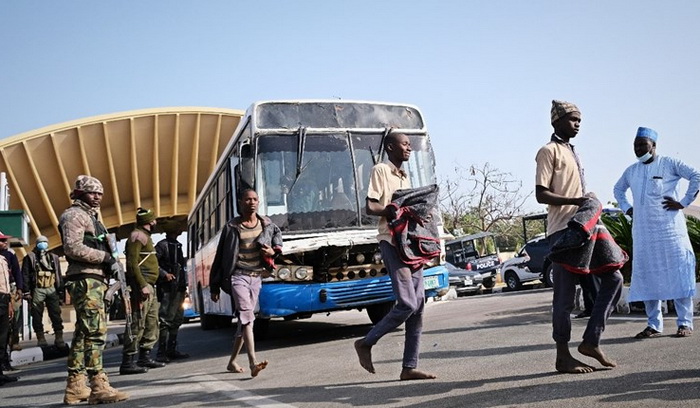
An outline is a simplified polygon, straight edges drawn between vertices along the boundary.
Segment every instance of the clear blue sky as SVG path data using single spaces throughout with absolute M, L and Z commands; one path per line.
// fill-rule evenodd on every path
M 612 200 L 612 187 L 624 168 L 633 162 L 632 141 L 638 125 L 652 127 L 659 131 L 658 151 L 700 167 L 697 118 L 700 113 L 700 2 L 696 1 L 337 1 L 78 1 L 7 0 L 0 3 L 0 138 L 71 120 L 134 109 L 173 106 L 201 106 L 246 109 L 252 101 L 267 99 L 340 98 L 414 103 L 422 109 L 430 129 L 440 176 L 453 174 L 454 166 L 488 163 L 521 179 L 526 193 L 534 190 L 534 155 L 550 136 L 549 112 L 552 98 L 575 102 L 583 112 L 582 131 L 575 140 L 586 169 L 588 186 L 604 201 Z M 532 199 L 528 210 L 545 210 Z

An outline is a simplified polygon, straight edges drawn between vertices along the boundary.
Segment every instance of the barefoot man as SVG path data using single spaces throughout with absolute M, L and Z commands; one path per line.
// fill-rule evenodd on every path
M 397 302 L 392 309 L 363 339 L 357 340 L 354 344 L 362 367 L 371 373 L 375 373 L 370 350 L 384 335 L 405 323 L 405 338 L 403 358 L 403 366 L 400 376 L 400 380 L 431 379 L 437 378 L 434 374 L 423 372 L 417 369 L 419 353 L 419 348 L 425 299 L 422 268 L 412 272 L 410 267 L 403 262 L 400 258 L 389 231 L 387 218 L 393 215 L 392 207 L 386 208 L 396 190 L 410 188 L 410 181 L 405 171 L 401 169 L 403 162 L 408 161 L 412 150 L 409 139 L 406 135 L 389 133 L 385 141 L 385 149 L 389 162 L 376 164 L 372 170 L 366 200 L 366 214 L 381 216 L 378 225 L 379 236 L 377 236 L 383 261 L 391 277 L 393 291 Z
M 255 319 L 254 310 L 257 303 L 262 283 L 262 278 L 264 271 L 263 256 L 275 256 L 275 250 L 270 246 L 259 244 L 257 240 L 259 236 L 276 227 L 269 218 L 257 215 L 258 203 L 258 194 L 253 189 L 245 189 L 240 195 L 238 202 L 241 215 L 231 220 L 224 226 L 219 241 L 216 254 L 210 272 L 210 284 L 211 300 L 215 302 L 219 300 L 221 289 L 232 296 L 237 316 L 237 329 L 227 370 L 236 373 L 242 373 L 246 371 L 234 361 L 245 344 L 247 351 L 251 376 L 256 377 L 269 363 L 265 360 L 261 361 L 257 360 L 254 343 L 253 324 Z
M 536 157 L 536 198 L 539 203 L 548 204 L 547 231 L 550 248 L 566 230 L 568 222 L 578 209 L 587 199 L 583 196 L 586 192 L 583 169 L 573 146 L 568 142 L 578 134 L 581 121 L 581 113 L 575 104 L 556 100 L 552 102 L 551 123 L 554 129 L 551 141 L 539 150 Z M 580 276 L 568 271 L 558 264 L 554 264 L 553 285 L 554 289 L 552 322 L 553 326 L 553 338 L 557 346 L 556 370 L 563 373 L 588 373 L 594 371 L 593 367 L 576 359 L 571 355 L 568 344 L 571 337 L 571 312 L 574 306 L 575 286 Z M 600 339 L 608 318 L 619 298 L 623 279 L 618 270 L 597 274 L 601 281 L 599 292 L 597 296 L 581 343 L 578 347 L 579 353 L 597 360 L 606 367 L 615 367 L 616 363 L 605 356 L 599 346 Z

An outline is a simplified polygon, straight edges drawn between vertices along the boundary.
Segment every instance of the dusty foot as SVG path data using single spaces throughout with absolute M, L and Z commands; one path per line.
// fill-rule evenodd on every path
M 251 371 L 251 375 L 252 377 L 256 377 L 260 372 L 261 371 L 267 367 L 269 361 L 265 360 L 264 361 L 256 363 L 256 364 L 250 366 Z
M 585 343 L 581 343 L 578 347 L 578 351 L 582 354 L 586 356 L 591 357 L 599 361 L 603 366 L 610 367 L 616 367 L 617 365 L 615 361 L 608 359 L 606 355 L 602 351 L 599 346 L 595 346 L 591 344 Z
M 586 373 L 590 373 L 594 371 L 594 368 L 579 361 L 570 356 L 571 355 L 564 357 L 558 357 L 556 363 L 556 370 L 562 373 L 570 373 L 575 374 Z
M 425 372 L 415 369 L 404 368 L 400 375 L 400 380 L 416 380 L 431 379 L 435 379 L 438 377 L 434 374 Z
M 364 339 L 360 339 L 354 342 L 354 346 L 358 356 L 360 364 L 363 368 L 369 372 L 374 374 L 375 370 L 373 366 L 371 352 L 371 346 L 364 345 Z
M 244 368 L 240 366 L 236 363 L 234 362 L 230 362 L 227 366 L 227 371 L 237 373 L 242 373 L 244 372 Z

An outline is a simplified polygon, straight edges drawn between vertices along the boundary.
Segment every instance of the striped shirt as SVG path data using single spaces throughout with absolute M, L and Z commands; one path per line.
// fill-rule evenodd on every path
M 245 227 L 242 223 L 239 227 L 240 238 L 239 247 L 239 253 L 235 268 L 248 271 L 262 271 L 263 269 L 262 258 L 259 245 L 255 241 L 262 232 L 263 228 L 261 223 L 258 218 L 256 225 L 251 228 Z

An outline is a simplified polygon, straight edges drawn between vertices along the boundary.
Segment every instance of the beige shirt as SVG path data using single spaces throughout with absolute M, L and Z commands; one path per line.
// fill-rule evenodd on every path
M 372 168 L 367 194 L 367 198 L 378 201 L 381 206 L 385 207 L 390 204 L 394 192 L 399 189 L 404 189 L 411 188 L 410 181 L 407 175 L 404 171 L 397 168 L 390 162 L 385 163 L 379 163 Z M 385 240 L 393 245 L 393 241 L 388 227 L 388 223 L 385 217 L 380 217 L 378 225 L 378 230 L 377 241 Z
M 567 197 L 579 197 L 583 196 L 581 179 L 576 159 L 573 152 L 569 146 L 563 143 L 551 142 L 539 149 L 536 158 L 536 177 L 535 184 L 546 188 L 553 193 Z M 558 206 L 548 205 L 547 230 L 548 235 L 566 228 L 568 222 L 577 210 L 579 206 L 571 205 Z

